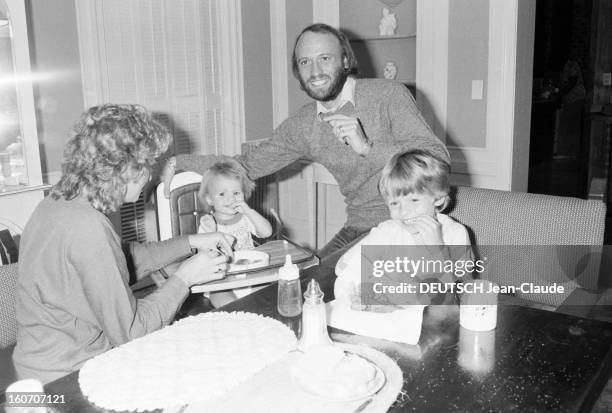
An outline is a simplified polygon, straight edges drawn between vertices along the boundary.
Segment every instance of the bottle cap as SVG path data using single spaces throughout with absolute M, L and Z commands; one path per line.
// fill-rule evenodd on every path
M 324 294 L 321 290 L 319 285 L 317 281 L 312 278 L 308 284 L 308 285 L 304 294 L 304 297 L 307 302 L 317 304 L 322 301 Z
M 294 280 L 299 278 L 299 270 L 296 264 L 292 264 L 291 256 L 290 254 L 286 254 L 285 262 L 283 266 L 279 270 L 279 278 L 285 280 Z

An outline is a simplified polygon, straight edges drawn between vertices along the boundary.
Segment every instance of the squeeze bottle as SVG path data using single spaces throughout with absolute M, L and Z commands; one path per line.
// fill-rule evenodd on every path
M 293 317 L 299 315 L 302 310 L 302 305 L 301 288 L 299 276 L 299 270 L 296 264 L 293 264 L 291 260 L 291 255 L 287 254 L 284 265 L 279 270 L 278 292 L 277 301 L 277 308 L 280 314 L 286 317 Z

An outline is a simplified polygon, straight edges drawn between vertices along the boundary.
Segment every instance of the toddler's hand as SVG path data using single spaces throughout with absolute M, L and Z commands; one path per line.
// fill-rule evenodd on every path
M 421 245 L 444 245 L 442 234 L 442 229 L 440 224 L 434 217 L 426 215 L 422 215 L 402 222 L 407 229 Z
M 349 298 L 350 298 L 351 309 L 354 310 L 358 311 L 362 311 L 366 310 L 367 306 L 361 303 L 361 298 L 359 292 L 360 291 L 354 291 L 350 294 Z
M 242 214 L 244 214 L 250 210 L 250 208 L 247 203 L 243 200 L 242 200 L 234 203 L 234 209 L 238 212 Z

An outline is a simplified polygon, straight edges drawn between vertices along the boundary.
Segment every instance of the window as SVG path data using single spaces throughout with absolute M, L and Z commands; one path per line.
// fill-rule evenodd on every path
M 240 8 L 238 0 L 80 0 L 76 3 L 85 103 L 87 107 L 106 102 L 143 104 L 168 126 L 175 137 L 174 148 L 176 153 L 231 154 L 237 153 L 244 138 L 244 121 L 242 76 Z M 139 216 L 145 209 L 128 205 L 123 208 L 120 227 L 125 239 L 145 240 L 141 225 L 132 225 L 143 220 Z M 138 228 L 128 232 L 128 227 Z

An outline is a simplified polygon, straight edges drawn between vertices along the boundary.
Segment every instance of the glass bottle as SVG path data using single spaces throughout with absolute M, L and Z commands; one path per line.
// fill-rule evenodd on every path
M 311 280 L 304 295 L 305 300 L 304 302 L 302 316 L 302 331 L 300 339 L 298 343 L 298 350 L 305 351 L 313 345 L 318 345 L 333 344 L 328 334 L 326 319 L 326 308 L 323 300 L 324 294 L 321 290 L 317 280 Z
M 302 312 L 302 306 L 301 287 L 299 277 L 299 270 L 296 265 L 291 263 L 291 255 L 287 254 L 286 256 L 285 263 L 279 270 L 278 292 L 277 299 L 277 308 L 279 313 L 286 317 L 294 317 L 298 315 Z

